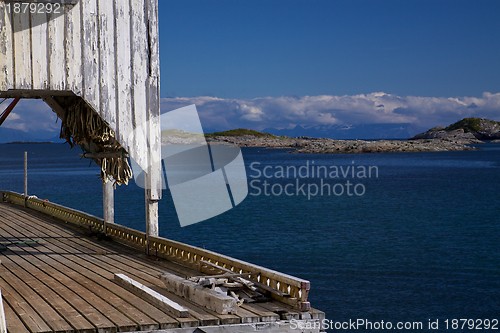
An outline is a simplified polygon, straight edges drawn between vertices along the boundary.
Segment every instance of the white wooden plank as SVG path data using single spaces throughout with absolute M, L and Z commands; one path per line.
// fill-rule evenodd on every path
M 150 121 L 149 132 L 149 146 L 151 170 L 150 181 L 150 199 L 158 200 L 161 199 L 162 190 L 161 163 L 161 140 L 160 111 L 160 101 L 159 97 L 160 81 L 159 54 L 158 8 L 157 0 L 146 0 L 148 17 L 147 25 L 148 33 L 149 64 L 148 73 L 149 71 L 148 85 L 147 89 L 149 102 L 148 117 Z
M 99 56 L 98 33 L 97 4 L 96 0 L 84 0 L 86 1 L 81 1 L 82 5 L 81 9 L 83 18 L 82 36 L 83 58 L 83 78 L 84 86 L 83 95 L 88 104 L 92 106 L 95 110 L 99 110 L 100 103 L 99 82 Z
M 83 88 L 82 73 L 83 67 L 81 29 L 81 12 L 82 0 L 76 6 L 65 5 L 65 16 L 66 34 L 65 38 L 67 85 L 67 89 L 72 90 L 75 94 L 80 95 Z
M 107 233 L 106 226 L 108 223 L 114 223 L 114 187 L 113 182 L 114 181 L 110 180 L 104 184 L 103 185 L 103 211 L 104 229 L 105 233 Z
M 0 91 L 5 91 L 9 89 L 13 88 L 14 79 L 13 76 L 13 65 L 12 30 L 11 19 L 7 10 L 6 11 L 5 2 L 1 1 L 0 4 Z
M 237 314 L 237 310 L 238 308 L 236 299 L 232 297 L 222 294 L 210 289 L 205 288 L 198 284 L 175 275 L 168 273 L 164 273 L 159 276 L 168 291 L 176 295 L 184 298 L 219 314 Z
M 149 239 L 150 236 L 156 237 L 159 235 L 158 210 L 158 200 L 150 200 L 152 197 L 151 190 L 146 188 L 145 193 L 145 209 L 146 227 L 147 243 L 148 241 L 147 248 L 148 253 L 151 249 Z M 147 173 L 145 173 L 145 179 L 146 184 L 150 183 L 149 177 Z
M 146 13 L 144 11 L 145 7 L 144 0 L 131 0 L 132 37 L 131 45 L 133 72 L 132 70 L 133 94 L 133 107 L 135 135 L 134 138 L 134 146 L 135 156 L 131 155 L 137 163 L 146 171 L 149 161 L 148 156 L 147 123 L 148 103 L 146 91 L 146 87 L 148 76 L 148 71 L 147 32 L 145 20 Z
M 49 89 L 48 65 L 47 56 L 47 31 L 48 29 L 47 14 L 43 13 L 31 14 L 32 26 L 31 34 L 32 46 L 32 57 L 33 79 L 33 89 Z
M 185 318 L 189 317 L 189 312 L 185 308 L 161 294 L 134 280 L 123 274 L 114 274 L 114 281 L 121 286 L 134 294 L 139 297 L 153 304 L 160 309 L 167 311 L 175 315 L 176 317 Z
M 114 33 L 115 35 L 114 22 L 114 1 L 108 0 L 98 0 L 99 22 L 100 60 L 100 115 L 108 124 L 112 129 L 116 131 L 116 93 L 115 44 Z
M 132 69 L 131 62 L 131 46 L 130 42 L 131 38 L 130 1 L 115 1 L 116 19 L 116 50 L 117 72 L 117 118 L 119 131 L 117 132 L 118 138 L 122 145 L 132 156 L 136 156 L 133 143 L 133 130 L 132 95 L 132 90 L 131 73 Z
M 148 130 L 149 132 L 148 136 L 149 142 L 149 159 L 151 167 L 150 170 L 150 175 L 146 178 L 149 182 L 149 187 L 151 190 L 148 194 L 150 195 L 150 199 L 155 200 L 160 200 L 162 193 L 162 177 L 161 154 L 161 129 L 159 113 L 160 112 L 159 91 L 159 83 L 157 77 L 150 77 L 148 80 L 149 116 L 150 121 L 148 122 L 149 126 Z
M 159 50 L 159 37 L 158 14 L 158 0 L 147 0 L 148 16 L 149 41 L 150 59 L 150 76 L 154 77 L 159 79 L 160 75 Z
M 5 317 L 5 313 L 3 305 L 3 301 L 1 291 L 1 287 L 0 289 L 0 333 L 7 333 L 7 327 Z
M 32 89 L 32 80 L 31 57 L 32 52 L 31 47 L 30 29 L 29 15 L 22 13 L 23 12 L 16 14 L 15 11 L 12 15 L 14 23 L 14 61 L 15 85 L 16 89 Z
M 49 82 L 51 90 L 66 90 L 66 80 L 64 42 L 65 19 L 64 15 L 50 13 L 52 14 L 48 14 L 49 18 L 48 27 L 48 40 L 49 62 Z

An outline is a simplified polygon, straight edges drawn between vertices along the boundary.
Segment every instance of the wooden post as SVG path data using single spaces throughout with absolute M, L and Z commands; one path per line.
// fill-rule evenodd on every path
M 107 234 L 107 223 L 114 223 L 114 186 L 113 182 L 109 180 L 103 185 L 103 211 L 104 229 L 104 233 Z
M 27 204 L 27 199 L 28 195 L 27 186 L 27 151 L 25 151 L 24 156 L 24 205 L 26 208 Z
M 158 200 L 160 200 L 162 195 L 161 168 L 161 136 L 160 113 L 160 77 L 159 54 L 158 11 L 158 0 L 145 0 L 145 7 L 147 11 L 147 25 L 148 47 L 150 64 L 147 81 L 148 119 L 148 126 L 147 130 L 149 170 L 145 173 L 146 181 L 146 233 L 148 238 L 151 236 L 158 236 L 159 232 L 158 221 Z M 147 239 L 147 251 L 149 254 L 150 246 L 149 239 Z
M 0 289 L 0 333 L 7 333 L 7 328 L 6 324 L 5 315 L 3 304 L 3 300 L 1 292 L 1 287 Z
M 150 245 L 149 236 L 157 237 L 159 235 L 158 220 L 158 200 L 150 200 L 151 194 L 151 190 L 146 188 L 145 192 L 146 214 L 146 253 L 150 255 Z

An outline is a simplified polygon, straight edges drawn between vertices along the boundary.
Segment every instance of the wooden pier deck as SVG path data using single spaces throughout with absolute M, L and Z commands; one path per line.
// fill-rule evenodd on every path
M 109 332 L 163 330 L 167 332 L 212 332 L 212 330 L 189 329 L 196 327 L 225 327 L 229 325 L 240 325 L 226 332 L 248 332 L 262 329 L 258 325 L 274 323 L 270 332 L 287 332 L 285 325 L 289 319 L 318 320 L 324 319 L 324 313 L 313 309 L 307 312 L 300 312 L 291 306 L 275 300 L 262 303 L 245 304 L 238 309 L 237 315 L 220 315 L 168 292 L 159 278 L 159 274 L 167 272 L 184 277 L 200 275 L 198 271 L 161 258 L 153 260 L 140 251 L 115 242 L 101 241 L 84 235 L 78 228 L 42 213 L 10 203 L 0 202 L 0 243 L 9 246 L 0 253 L 0 284 L 8 330 L 12 333 L 35 332 Z M 165 312 L 113 282 L 114 273 L 122 273 L 160 293 L 189 310 L 189 318 L 177 318 L 170 313 Z

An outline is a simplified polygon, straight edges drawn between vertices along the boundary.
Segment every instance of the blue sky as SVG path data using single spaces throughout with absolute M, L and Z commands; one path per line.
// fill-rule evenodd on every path
M 423 128 L 448 125 L 466 117 L 482 117 L 500 121 L 500 1 L 470 0 L 255 0 L 159 0 L 162 113 L 196 103 L 204 130 L 210 131 L 243 128 L 260 130 L 268 128 L 293 128 L 297 126 L 317 126 L 392 123 L 410 123 Z M 22 101 L 2 127 L 30 131 L 42 128 L 57 133 L 59 124 L 54 123 L 54 115 L 43 102 Z
M 261 97 L 291 95 L 350 95 L 367 94 L 380 91 L 401 96 L 454 97 L 462 96 L 479 97 L 486 91 L 494 93 L 500 92 L 500 1 L 420 0 L 377 1 L 341 0 L 252 0 L 208 1 L 186 0 L 160 0 L 160 22 L 162 86 L 162 97 L 193 97 L 206 95 L 232 99 L 251 99 Z

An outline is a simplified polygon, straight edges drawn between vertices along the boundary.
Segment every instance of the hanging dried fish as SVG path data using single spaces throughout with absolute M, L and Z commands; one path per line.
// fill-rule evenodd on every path
M 91 151 L 92 153 L 107 152 L 121 152 L 121 157 L 93 159 L 101 168 L 100 178 L 106 183 L 112 178 L 117 185 L 125 184 L 128 185 L 128 181 L 134 177 L 126 156 L 125 158 L 126 153 L 116 139 L 114 131 L 104 122 L 102 118 L 91 109 L 83 99 L 79 98 L 75 98 L 66 103 L 66 113 L 61 125 L 60 138 L 65 140 L 72 148 L 76 145 L 81 146 L 84 151 Z

